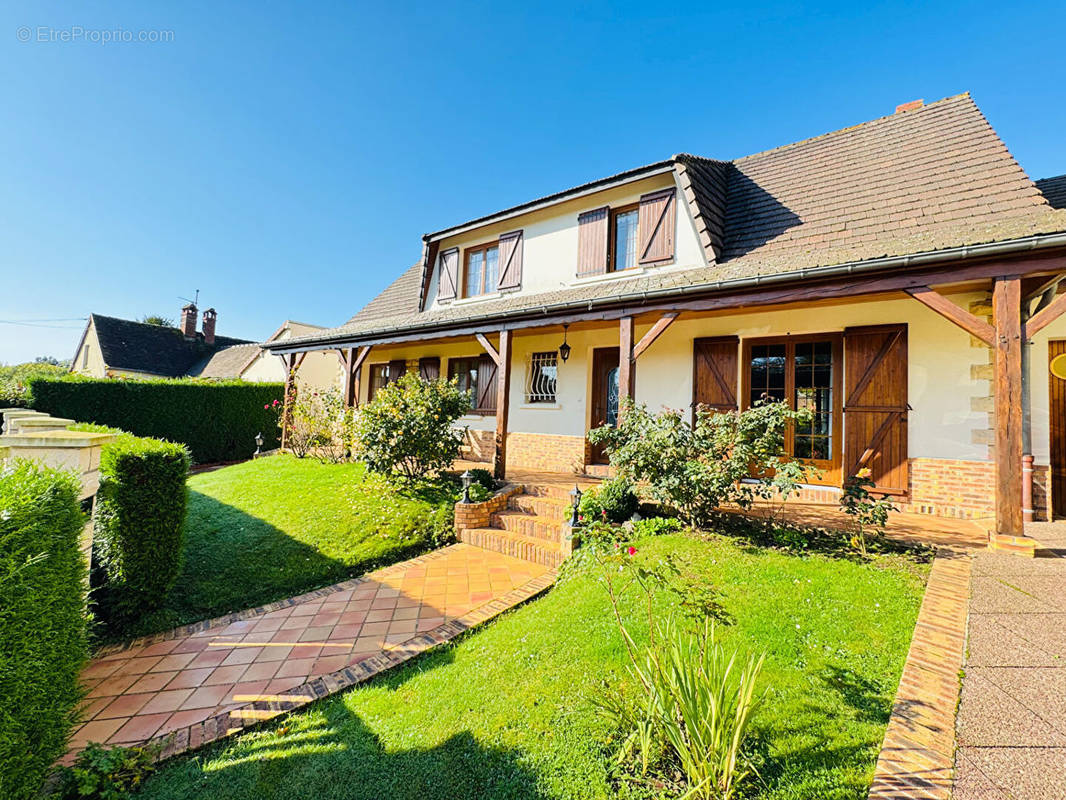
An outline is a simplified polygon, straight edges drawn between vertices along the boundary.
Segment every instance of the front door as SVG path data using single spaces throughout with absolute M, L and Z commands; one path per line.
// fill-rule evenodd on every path
M 606 425 L 614 426 L 617 422 L 619 403 L 619 386 L 618 382 L 619 362 L 619 348 L 597 348 L 593 352 L 592 395 L 590 421 L 590 429 Z M 592 445 L 590 452 L 590 463 L 607 463 L 603 445 Z
M 1066 354 L 1066 340 L 1050 340 L 1048 344 L 1049 368 L 1049 417 L 1050 439 L 1051 493 L 1052 508 L 1054 517 L 1066 516 L 1066 380 L 1056 374 L 1066 374 L 1056 362 L 1056 358 Z

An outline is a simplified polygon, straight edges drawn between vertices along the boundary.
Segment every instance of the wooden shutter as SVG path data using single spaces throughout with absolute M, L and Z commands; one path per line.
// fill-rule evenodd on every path
M 499 275 L 497 289 L 501 291 L 520 289 L 522 281 L 523 257 L 523 230 L 502 234 L 499 239 Z
M 497 366 L 494 360 L 488 355 L 483 355 L 478 360 L 477 380 L 475 409 L 479 411 L 488 411 L 495 412 L 497 407 L 497 389 L 496 385 L 497 373 Z
M 388 383 L 392 383 L 399 379 L 406 371 L 406 361 L 403 359 L 396 359 L 398 360 L 393 360 L 388 363 Z
M 432 381 L 437 380 L 440 376 L 440 366 L 441 362 L 439 357 L 424 357 L 419 359 L 419 373 L 421 378 L 426 381 Z
M 604 207 L 580 214 L 578 218 L 578 253 L 577 276 L 584 276 L 607 273 L 609 209 Z
M 844 479 L 854 475 L 862 468 L 869 468 L 879 491 L 895 494 L 905 494 L 908 490 L 909 477 L 907 420 L 908 404 L 908 345 L 906 324 L 846 328 L 844 334 L 845 381 L 844 426 Z
M 438 280 L 438 301 L 447 301 L 454 300 L 457 295 L 459 255 L 458 248 L 453 248 L 441 253 L 439 259 L 440 266 Z
M 656 264 L 672 260 L 674 256 L 674 246 L 676 223 L 676 214 L 675 189 L 673 188 L 644 195 L 640 198 L 638 220 L 639 264 Z
M 693 343 L 693 417 L 698 407 L 716 411 L 737 411 L 738 357 L 739 338 L 735 336 L 696 338 Z

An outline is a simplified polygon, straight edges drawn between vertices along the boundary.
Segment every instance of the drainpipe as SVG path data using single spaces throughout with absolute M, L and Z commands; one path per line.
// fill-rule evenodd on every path
M 1031 382 L 1030 378 L 1031 360 L 1031 342 L 1023 337 L 1021 352 L 1021 392 L 1022 414 L 1022 500 L 1023 522 L 1033 522 L 1033 486 L 1032 482 L 1033 468 L 1031 418 Z

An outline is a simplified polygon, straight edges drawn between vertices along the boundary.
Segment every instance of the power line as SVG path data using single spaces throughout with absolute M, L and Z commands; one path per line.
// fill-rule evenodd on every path
M 66 318 L 68 319 L 45 320 L 37 321 L 15 320 L 0 320 L 0 324 L 13 325 L 29 327 L 48 328 L 70 330 L 76 330 L 80 328 L 80 325 L 62 325 L 48 324 L 49 322 L 74 321 L 84 322 L 87 318 Z

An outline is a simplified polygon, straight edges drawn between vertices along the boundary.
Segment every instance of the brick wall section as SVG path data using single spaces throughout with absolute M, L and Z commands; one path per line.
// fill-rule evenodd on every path
M 910 460 L 910 495 L 903 509 L 910 512 L 961 519 L 971 519 L 994 516 L 994 466 L 993 462 L 919 458 Z
M 507 436 L 507 467 L 557 473 L 582 473 L 586 460 L 586 444 L 585 437 L 513 432 Z
M 520 494 L 523 490 L 522 485 L 508 485 L 487 501 L 467 504 L 460 502 L 455 505 L 454 527 L 457 535 L 464 530 L 488 527 L 492 515 L 507 508 L 509 498 L 513 495 Z
M 474 430 L 468 428 L 465 436 L 463 456 L 469 460 L 490 463 L 494 460 L 495 446 L 495 431 Z

